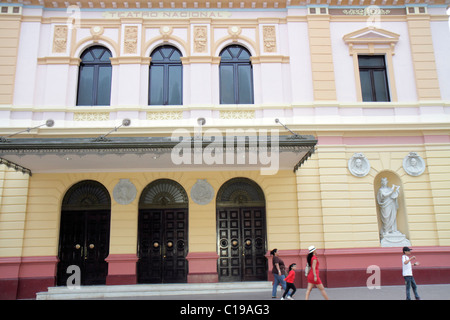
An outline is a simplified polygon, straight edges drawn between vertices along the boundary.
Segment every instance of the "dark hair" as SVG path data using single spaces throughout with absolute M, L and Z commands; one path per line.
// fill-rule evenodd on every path
M 297 264 L 296 263 L 292 263 L 289 267 L 289 271 L 291 271 L 293 266 Z
M 274 255 L 277 251 L 276 247 L 275 249 L 274 249 L 269 253 L 272 255 Z
M 309 253 L 307 257 L 307 261 L 309 266 L 312 267 L 311 262 L 311 260 L 314 254 L 314 250 L 313 252 Z

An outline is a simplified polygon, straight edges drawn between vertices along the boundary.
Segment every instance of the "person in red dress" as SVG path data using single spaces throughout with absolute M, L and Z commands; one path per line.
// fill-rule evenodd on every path
M 323 297 L 327 300 L 329 299 L 323 285 L 319 276 L 319 262 L 316 256 L 316 248 L 313 246 L 308 247 L 309 253 L 307 259 L 308 264 L 311 268 L 307 276 L 308 284 L 306 292 L 306 296 L 305 299 L 309 301 L 309 297 L 310 293 L 314 286 L 316 286 L 320 291 Z

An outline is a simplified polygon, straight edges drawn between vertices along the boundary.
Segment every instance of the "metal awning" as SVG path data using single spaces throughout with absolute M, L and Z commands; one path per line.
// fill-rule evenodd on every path
M 284 170 L 289 169 L 295 172 L 314 152 L 317 139 L 313 136 L 308 135 L 260 136 L 209 137 L 123 137 L 117 136 L 105 138 L 15 138 L 0 142 L 0 157 L 12 167 L 16 166 L 24 173 L 80 172 L 165 171 L 242 170 L 266 170 L 275 169 Z

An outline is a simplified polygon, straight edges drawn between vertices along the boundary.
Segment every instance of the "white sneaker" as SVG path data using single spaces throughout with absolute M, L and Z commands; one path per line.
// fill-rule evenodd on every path
M 295 300 L 290 296 L 288 296 L 287 299 L 291 300 Z
M 282 296 L 281 300 L 285 300 Z

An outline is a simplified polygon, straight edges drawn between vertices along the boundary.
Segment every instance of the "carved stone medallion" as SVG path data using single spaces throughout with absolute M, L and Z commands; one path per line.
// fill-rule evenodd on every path
M 122 205 L 126 205 L 130 203 L 135 199 L 137 192 L 136 188 L 132 182 L 128 179 L 120 179 L 120 180 L 116 185 L 114 188 L 113 193 L 114 200 L 118 203 Z
M 418 176 L 422 174 L 425 170 L 425 162 L 422 157 L 421 157 L 415 152 L 410 152 L 403 160 L 403 167 L 406 173 L 412 176 Z
M 212 186 L 208 183 L 206 179 L 198 179 L 197 181 L 192 188 L 190 196 L 194 202 L 200 205 L 205 205 L 209 203 L 210 203 L 214 196 L 214 190 Z
M 348 164 L 348 168 L 352 175 L 356 176 L 357 177 L 363 177 L 367 175 L 369 173 L 370 169 L 370 163 L 363 153 L 356 153 L 349 159 Z

